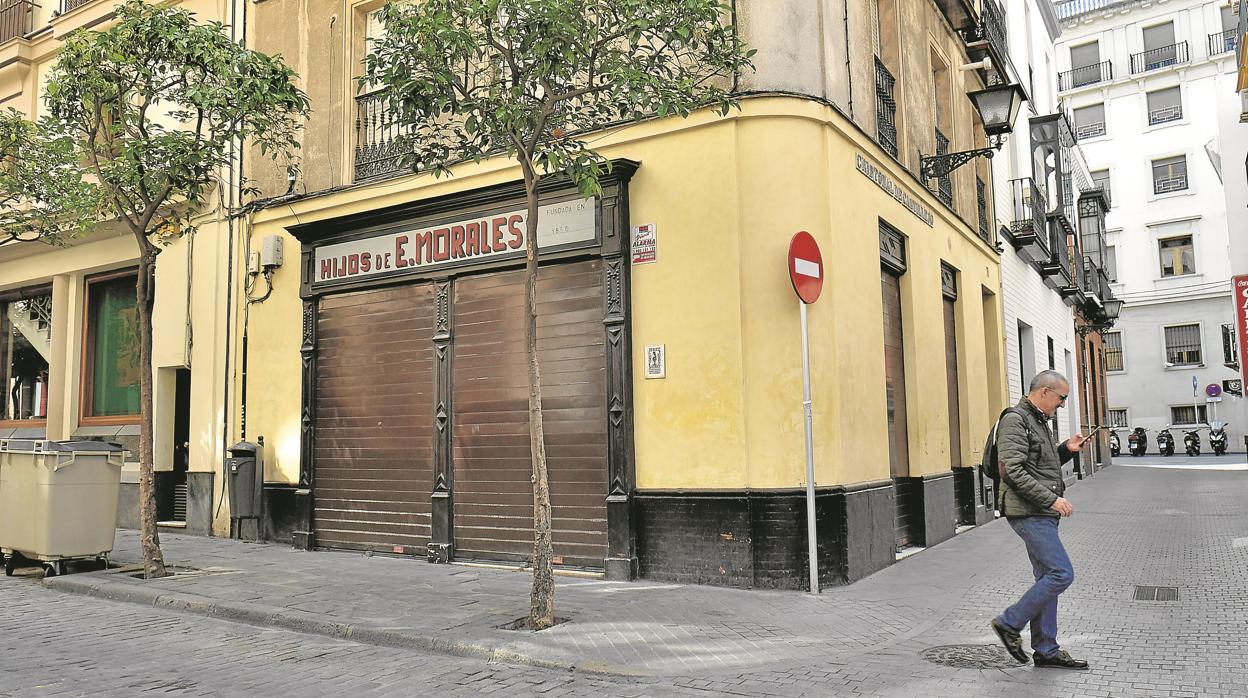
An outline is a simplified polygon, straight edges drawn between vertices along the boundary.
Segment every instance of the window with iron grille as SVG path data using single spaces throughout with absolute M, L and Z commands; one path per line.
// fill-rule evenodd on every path
M 1108 409 L 1108 420 L 1111 427 L 1128 427 L 1128 420 L 1127 409 Z
M 1234 323 L 1221 325 L 1224 356 L 1224 364 L 1228 366 L 1238 367 L 1238 350 Z
M 1115 283 L 1118 281 L 1116 271 L 1116 247 L 1111 245 L 1106 247 L 1105 264 L 1104 270 L 1109 281 Z
M 1192 237 L 1191 235 L 1165 239 L 1158 241 L 1162 277 L 1168 277 L 1195 274 L 1194 261 L 1194 250 Z
M 1192 405 L 1175 406 L 1171 406 L 1171 425 L 1190 425 L 1203 424 L 1207 423 L 1207 414 L 1206 405 Z
M 1146 95 L 1148 114 L 1149 125 L 1154 125 L 1182 119 L 1183 114 L 1180 89 L 1179 85 L 1169 88 L 1150 92 Z
M 1187 171 L 1185 155 L 1178 156 L 1160 159 L 1152 162 L 1152 173 L 1154 185 L 1154 194 L 1160 194 L 1188 189 Z
M 979 233 L 980 237 L 986 241 L 990 241 L 990 229 L 988 223 L 988 216 L 986 194 L 986 185 L 982 178 L 976 176 L 976 187 Z
M 896 80 L 885 64 L 876 56 L 875 61 L 875 73 L 877 132 L 877 142 L 888 152 L 896 158 L 898 151 L 896 119 L 896 112 L 897 104 L 893 93 Z
M 1171 365 L 1198 365 L 1203 363 L 1201 347 L 1200 324 L 1188 324 L 1164 327 L 1164 331 L 1166 355 L 1166 362 Z
M 1078 139 L 1092 138 L 1106 134 L 1105 105 L 1102 103 L 1074 109 L 1074 116 L 1076 135 Z
M 1104 366 L 1106 371 L 1122 371 L 1125 369 L 1121 333 L 1116 331 L 1114 332 L 1107 332 L 1103 334 Z

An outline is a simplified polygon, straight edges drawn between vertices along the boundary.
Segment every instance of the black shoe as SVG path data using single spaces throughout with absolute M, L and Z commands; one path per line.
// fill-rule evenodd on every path
M 1022 649 L 1021 638 L 1019 633 L 1011 630 L 998 619 L 994 618 L 991 622 L 991 627 L 998 636 L 1007 652 L 1016 660 L 1023 663 L 1027 662 L 1029 658 L 1028 654 Z
M 1080 670 L 1085 670 L 1089 668 L 1088 662 L 1084 660 L 1072 658 L 1065 650 L 1059 650 L 1055 655 L 1049 656 L 1045 656 L 1037 653 L 1033 657 L 1033 662 L 1036 667 L 1041 668 L 1058 668 Z

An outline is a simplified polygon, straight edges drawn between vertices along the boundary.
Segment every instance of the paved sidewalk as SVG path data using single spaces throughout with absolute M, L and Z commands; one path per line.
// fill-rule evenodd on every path
M 1077 515 L 1063 523 L 1063 534 L 1075 563 L 1077 579 L 1061 603 L 1062 642 L 1074 653 L 1093 661 L 1093 672 L 1042 671 L 1029 666 L 979 670 L 944 666 L 924 660 L 946 646 L 991 657 L 1000 655 L 986 622 L 1030 584 L 1030 569 L 1019 541 L 1002 521 L 975 529 L 852 585 L 830 589 L 817 596 L 794 592 L 750 591 L 645 582 L 625 583 L 558 577 L 558 613 L 573 620 L 538 634 L 497 629 L 525 613 L 529 576 L 519 572 L 328 552 L 300 552 L 281 546 L 165 534 L 166 559 L 201 572 L 145 582 L 117 572 L 76 574 L 44 581 L 51 588 L 393 647 L 438 651 L 517 664 L 632 675 L 644 685 L 746 695 L 901 695 L 1237 696 L 1248 681 L 1248 640 L 1242 630 L 1248 620 L 1248 477 L 1244 473 L 1113 467 L 1071 489 Z M 1134 585 L 1176 586 L 1180 598 L 1174 602 L 1134 601 Z M 137 536 L 119 531 L 116 561 L 138 561 Z

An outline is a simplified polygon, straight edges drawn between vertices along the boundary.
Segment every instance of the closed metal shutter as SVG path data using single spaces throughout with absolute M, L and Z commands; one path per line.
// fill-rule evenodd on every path
M 531 559 L 533 543 L 533 509 L 523 302 L 523 271 L 463 278 L 455 281 L 454 312 L 453 404 L 454 528 L 456 557 L 521 561 Z M 601 260 L 543 267 L 539 276 L 538 343 L 556 562 L 573 566 L 602 568 L 606 554 L 607 533 L 606 510 L 607 480 L 606 387 Z
M 327 297 L 321 301 L 318 316 L 318 360 L 316 405 L 314 526 L 317 546 L 423 555 L 429 540 L 433 457 L 433 371 L 434 295 L 429 283 Z
M 886 393 L 891 475 L 894 480 L 896 542 L 898 547 L 910 545 L 913 537 L 911 532 L 916 524 L 921 523 L 921 491 L 905 480 L 909 475 L 909 465 L 904 356 L 901 303 L 900 278 L 886 269 L 881 269 L 882 289 Z
M 944 306 L 944 319 L 947 385 L 948 399 L 950 452 L 952 468 L 962 467 L 962 447 L 960 431 L 960 408 L 958 354 L 956 336 L 956 328 L 955 301 L 946 298 L 943 302 Z

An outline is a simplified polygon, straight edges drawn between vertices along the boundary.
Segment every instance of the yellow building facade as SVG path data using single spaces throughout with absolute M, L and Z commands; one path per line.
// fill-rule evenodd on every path
M 724 118 L 707 113 L 641 123 L 594 137 L 594 147 L 617 164 L 603 196 L 584 202 L 567 185 L 552 181 L 543 194 L 556 242 L 544 242 L 542 362 L 546 373 L 557 561 L 623 578 L 642 577 L 750 587 L 802 587 L 806 576 L 805 470 L 799 308 L 785 268 L 788 242 L 797 231 L 809 231 L 821 246 L 825 275 L 823 295 L 809 311 L 820 572 L 826 584 L 852 581 L 892 563 L 900 549 L 936 544 L 984 518 L 987 493 L 973 474 L 983 436 L 1004 403 L 999 263 L 981 165 L 959 169 L 944 183 L 917 178 L 920 156 L 983 145 L 966 92 L 984 86 L 960 29 L 977 27 L 976 7 L 962 3 L 772 2 L 739 2 L 738 24 L 746 42 L 759 49 L 756 73 L 740 77 L 741 108 Z M 270 0 L 254 8 L 254 47 L 291 58 L 313 102 L 299 182 L 252 165 L 270 198 L 246 222 L 247 247 L 282 244 L 286 262 L 268 275 L 273 291 L 263 301 L 233 308 L 233 364 L 248 368 L 232 388 L 249 439 L 263 434 L 272 530 L 303 547 L 360 549 L 445 560 L 524 560 L 532 541 L 522 371 L 517 380 L 520 258 L 505 243 L 524 235 L 516 165 L 504 160 L 457 166 L 452 178 L 413 176 L 396 167 L 378 97 L 355 88 L 377 4 Z M 633 247 L 640 234 L 654 247 Z

